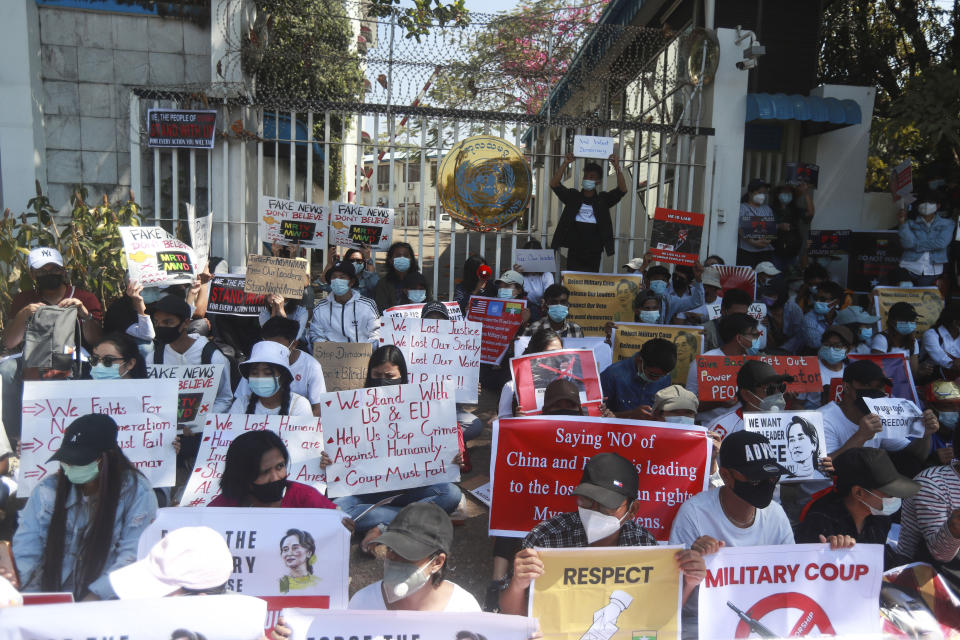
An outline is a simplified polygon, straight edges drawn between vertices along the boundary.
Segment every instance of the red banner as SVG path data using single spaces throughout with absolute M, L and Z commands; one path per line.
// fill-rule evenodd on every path
M 787 384 L 787 391 L 797 393 L 814 392 L 822 392 L 823 387 L 818 360 L 815 356 L 797 356 L 765 355 L 740 357 L 724 356 L 697 356 L 697 367 L 698 398 L 702 401 L 723 402 L 735 399 L 737 390 L 737 373 L 746 360 L 762 360 L 768 363 L 780 374 L 794 376 L 794 381 Z
M 467 320 L 483 323 L 480 363 L 496 365 L 500 364 L 522 321 L 522 313 L 526 306 L 526 300 L 518 300 L 473 296 L 469 302 Z
M 545 389 L 550 383 L 559 378 L 567 378 L 579 388 L 581 405 L 593 415 L 599 415 L 599 411 L 594 412 L 602 401 L 603 397 L 597 364 L 592 350 L 564 350 L 532 354 L 511 359 L 511 367 L 519 409 L 530 415 L 537 415 L 541 413 Z
M 634 462 L 640 477 L 639 496 L 641 506 L 637 521 L 659 540 L 666 541 L 676 512 L 684 501 L 706 488 L 710 446 L 704 429 L 656 422 L 572 416 L 504 418 L 495 423 L 492 455 L 494 462 L 491 472 L 492 498 L 489 527 L 491 534 L 515 537 L 523 536 L 539 523 L 561 513 L 575 511 L 577 506 L 572 492 L 580 481 L 584 466 L 591 456 L 601 452 L 614 452 Z
M 655 211 L 650 249 L 650 254 L 659 261 L 664 262 L 692 266 L 698 258 L 704 221 L 703 214 L 657 207 Z

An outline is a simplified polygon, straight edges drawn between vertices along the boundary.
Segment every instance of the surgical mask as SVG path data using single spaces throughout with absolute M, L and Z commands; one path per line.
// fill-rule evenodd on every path
M 581 184 L 584 191 L 593 191 L 596 187 L 596 181 L 589 179 L 583 179 Z
M 512 299 L 514 295 L 514 290 L 511 286 L 506 288 L 499 288 L 497 292 L 497 297 L 503 299 Z
M 157 326 L 155 329 L 155 333 L 158 341 L 162 344 L 169 344 L 175 341 L 181 336 L 180 326 Z
M 383 583 L 387 601 L 393 603 L 419 591 L 430 580 L 430 575 L 421 567 L 413 563 L 393 560 L 385 557 Z
M 755 394 L 748 390 L 744 390 L 757 400 L 757 410 L 761 412 L 775 412 L 784 411 L 786 404 L 786 402 L 784 394 L 779 392 L 768 395 L 764 398 L 760 398 Z
M 395 257 L 392 259 L 392 263 L 395 270 L 399 272 L 404 272 L 408 271 L 411 265 L 411 262 L 410 258 L 404 257 Z
M 859 331 L 860 338 L 864 341 L 868 341 L 872 339 L 873 333 L 873 327 L 861 327 Z
M 248 377 L 248 385 L 252 393 L 261 398 L 268 398 L 273 396 L 280 388 L 279 382 L 275 376 L 269 377 Z
M 660 312 L 656 310 L 642 310 L 638 314 L 641 322 L 650 324 L 659 322 L 660 317 Z
M 426 290 L 418 289 L 408 290 L 408 299 L 413 303 L 423 303 L 426 299 Z
M 348 279 L 338 278 L 333 278 L 330 283 L 331 291 L 335 294 L 333 295 L 341 296 L 345 295 L 350 289 L 350 282 Z
M 62 283 L 63 285 L 64 275 L 58 272 L 52 273 L 44 273 L 35 279 L 38 289 L 43 290 L 50 290 L 58 288 Z
M 834 365 L 843 361 L 846 357 L 846 349 L 840 347 L 822 346 L 819 351 L 819 355 L 820 359 L 829 364 Z
M 750 482 L 735 480 L 731 491 L 739 497 L 755 508 L 760 509 L 766 508 L 771 503 L 776 486 L 776 482 L 761 482 L 757 484 Z
M 951 430 L 953 430 L 956 426 L 960 417 L 960 413 L 956 412 L 952 412 L 940 411 L 938 417 L 938 419 L 941 425 Z
M 695 418 L 690 416 L 677 416 L 664 416 L 663 418 L 664 422 L 670 423 L 690 425 L 695 425 Z
M 813 308 L 815 314 L 820 315 L 825 315 L 829 313 L 830 309 L 830 304 L 824 301 L 815 301 Z
M 787 192 L 783 192 L 778 195 L 778 198 L 781 204 L 786 205 L 792 202 L 793 198 L 792 194 Z
M 762 343 L 763 337 L 759 336 L 752 339 L 749 346 L 744 347 L 746 355 L 756 355 L 760 352 L 763 347 Z M 739 342 L 739 335 L 738 340 Z
M 148 287 L 141 290 L 140 295 L 143 300 L 145 305 L 154 303 L 164 296 L 166 292 L 156 287 Z
M 262 484 L 252 484 L 250 488 L 250 494 L 261 503 L 268 504 L 282 500 L 287 484 L 286 478 Z
M 937 204 L 933 203 L 922 203 L 918 205 L 918 213 L 923 216 L 928 216 L 936 213 L 937 209 Z
M 756 193 L 752 198 L 753 203 L 757 205 L 764 205 L 766 202 L 766 198 L 767 198 L 766 194 L 760 193 Z
M 654 280 L 650 283 L 649 287 L 656 295 L 660 296 L 664 294 L 667 289 L 667 282 L 663 280 Z
M 90 372 L 91 378 L 96 380 L 111 379 L 117 379 L 121 377 L 120 370 L 120 364 L 118 363 L 114 366 L 108 366 L 101 362 L 92 366 Z
M 594 510 L 578 507 L 579 515 L 587 536 L 588 544 L 607 537 L 619 531 L 622 525 L 622 521 L 614 516 L 606 515 Z
M 60 465 L 64 474 L 71 483 L 77 485 L 82 485 L 91 481 L 97 477 L 99 473 L 99 462 L 97 460 L 85 465 L 72 465 L 61 462 Z
M 913 288 L 913 285 L 914 286 L 912 281 L 902 281 L 898 283 L 898 287 L 901 288 Z
M 399 385 L 403 384 L 403 379 L 400 377 L 396 378 L 372 378 L 370 381 L 370 386 L 373 387 L 390 386 Z
M 561 323 L 568 317 L 569 309 L 566 305 L 559 304 L 554 305 L 548 305 L 547 312 L 550 319 L 554 322 Z
M 351 261 L 354 268 L 356 274 L 360 274 L 364 270 L 365 266 L 365 262 L 362 260 L 356 261 Z
M 881 499 L 882 503 L 881 509 L 877 509 L 861 499 L 862 503 L 867 506 L 873 516 L 890 516 L 897 512 L 901 507 L 901 498 L 895 497 L 881 497 L 868 490 L 864 489 L 868 494 Z
M 898 321 L 896 323 L 896 331 L 900 334 L 905 336 L 912 334 L 916 331 L 916 322 Z

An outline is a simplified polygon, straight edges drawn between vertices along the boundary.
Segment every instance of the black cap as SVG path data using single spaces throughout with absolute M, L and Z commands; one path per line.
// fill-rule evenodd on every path
M 324 275 L 325 280 L 329 285 L 332 273 L 339 272 L 345 275 L 350 279 L 354 279 L 357 277 L 357 273 L 353 264 L 348 261 L 339 261 L 327 270 Z
M 886 385 L 893 385 L 892 381 L 886 376 L 882 368 L 872 361 L 868 360 L 855 360 L 845 367 L 843 374 L 843 380 L 849 382 L 853 381 L 863 384 L 869 384 L 877 381 L 881 381 Z
M 72 465 L 87 465 L 97 460 L 101 453 L 117 446 L 118 426 L 112 418 L 103 414 L 90 414 L 79 417 L 65 429 L 60 447 L 47 461 L 57 461 Z
M 545 389 L 542 408 L 546 411 L 552 408 L 554 404 L 565 400 L 573 403 L 579 408 L 581 401 L 578 386 L 567 378 L 558 378 L 549 383 Z
M 440 550 L 449 555 L 454 535 L 453 526 L 449 517 L 443 509 L 435 504 L 423 502 L 415 502 L 403 508 L 395 517 L 381 536 L 375 542 L 384 545 L 405 559 L 411 561 L 418 561 Z
M 921 488 L 920 484 L 899 473 L 885 450 L 877 448 L 857 447 L 845 451 L 834 459 L 834 465 L 837 476 L 837 491 L 843 495 L 847 494 L 852 486 L 857 485 L 869 490 L 880 490 L 892 497 L 907 498 L 916 494 Z
M 586 465 L 579 485 L 574 489 L 573 494 L 591 499 L 608 509 L 617 509 L 625 500 L 632 501 L 637 499 L 638 491 L 638 473 L 634 464 L 616 453 L 608 452 L 594 455 Z
M 752 389 L 767 384 L 785 382 L 793 382 L 794 378 L 790 375 L 780 374 L 767 362 L 760 360 L 748 360 L 739 370 L 737 376 L 737 386 L 740 388 Z
M 767 438 L 759 433 L 742 430 L 733 432 L 725 437 L 721 444 L 719 454 L 719 466 L 741 472 L 751 481 L 758 481 L 790 474 L 789 470 L 778 463 L 775 453 Z
M 916 319 L 919 315 L 912 304 L 905 302 L 898 302 L 893 304 L 888 311 L 888 317 L 900 319 Z
M 747 189 L 748 193 L 749 192 L 755 191 L 763 187 L 768 187 L 770 186 L 768 182 L 761 178 L 757 177 L 752 179 L 749 183 Z
M 152 312 L 164 312 L 175 316 L 183 320 L 189 319 L 192 314 L 189 304 L 181 297 L 174 295 L 167 295 L 155 302 L 152 307 Z
M 435 300 L 431 300 L 424 304 L 421 310 L 421 317 L 426 317 L 427 314 L 432 313 L 439 313 L 443 315 L 444 319 L 450 320 L 449 311 L 442 302 Z

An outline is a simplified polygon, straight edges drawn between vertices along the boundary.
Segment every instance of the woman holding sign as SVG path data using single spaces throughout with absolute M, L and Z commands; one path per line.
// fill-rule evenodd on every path
M 313 411 L 309 401 L 301 395 L 292 392 L 290 388 L 293 376 L 289 368 L 290 349 L 269 339 L 254 344 L 249 360 L 239 365 L 240 371 L 246 380 L 250 393 L 249 398 L 237 397 L 228 413 L 254 415 L 279 415 L 313 417 Z

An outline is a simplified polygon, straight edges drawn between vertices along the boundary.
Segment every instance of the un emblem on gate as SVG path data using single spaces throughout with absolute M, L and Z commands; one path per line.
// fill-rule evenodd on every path
M 501 138 L 483 135 L 470 137 L 459 142 L 449 151 L 440 164 L 437 187 L 441 206 L 458 223 L 470 229 L 482 231 L 496 230 L 514 221 L 525 211 L 530 201 L 532 180 L 530 167 L 519 149 Z

